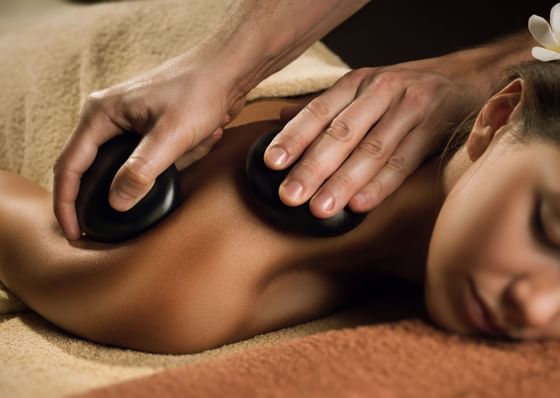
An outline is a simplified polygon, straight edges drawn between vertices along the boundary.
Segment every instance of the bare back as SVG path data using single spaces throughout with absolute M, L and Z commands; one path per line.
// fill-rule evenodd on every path
M 67 330 L 96 341 L 151 351 L 180 352 L 197 351 L 322 316 L 336 308 L 384 262 L 404 260 L 419 254 L 393 251 L 394 242 L 402 239 L 403 226 L 394 222 L 397 212 L 403 220 L 413 217 L 398 202 L 389 200 L 370 214 L 359 227 L 342 236 L 327 238 L 308 237 L 283 231 L 264 219 L 252 205 L 244 173 L 246 155 L 252 142 L 278 124 L 268 119 L 286 105 L 287 101 L 271 100 L 252 105 L 238 120 L 242 125 L 228 129 L 221 140 L 208 155 L 181 173 L 181 190 L 185 200 L 172 215 L 143 235 L 121 245 L 107 245 L 84 240 L 72 244 L 65 240 L 51 212 L 52 199 L 50 194 L 18 176 L 1 176 L 6 184 L 20 187 L 0 199 L 0 233 L 10 237 L 2 248 L 4 255 L 0 260 L 0 277 L 5 284 L 41 315 Z M 16 207 L 23 216 L 17 220 L 19 232 L 14 229 Z M 422 240 L 417 247 L 426 246 Z

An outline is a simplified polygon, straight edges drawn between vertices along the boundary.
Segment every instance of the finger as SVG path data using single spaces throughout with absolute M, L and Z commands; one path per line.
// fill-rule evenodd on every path
M 53 204 L 53 209 L 55 216 L 68 240 L 76 240 L 81 237 L 81 233 L 74 204 L 78 193 L 80 181 L 80 175 L 70 170 L 65 170 L 54 175 Z
M 199 144 L 206 137 L 198 137 L 180 129 L 180 124 L 171 117 L 160 118 L 152 130 L 144 136 L 127 160 L 116 173 L 110 188 L 109 201 L 112 207 L 118 211 L 125 211 L 131 208 L 148 193 L 154 183 L 156 178 L 185 152 Z
M 307 150 L 303 156 L 291 170 L 279 189 L 280 198 L 286 205 L 300 205 L 309 199 L 317 190 L 329 175 L 336 171 L 366 134 L 372 125 L 376 124 L 379 119 L 386 111 L 393 98 L 389 95 L 380 95 L 375 102 L 370 96 L 361 95 L 337 116 L 336 116 L 330 125 L 313 143 Z M 325 217 L 333 212 L 335 202 L 332 196 L 325 196 L 311 209 L 316 217 Z M 339 180 L 339 184 L 345 184 L 350 181 Z
M 408 133 L 414 129 L 418 122 L 419 116 L 409 111 L 398 102 L 390 107 L 381 119 L 355 147 L 352 153 L 344 163 L 324 184 L 313 197 L 310 202 L 310 209 L 313 214 L 319 217 L 329 217 L 335 214 L 345 206 L 350 198 L 373 178 L 386 163 L 401 141 Z
M 340 112 L 350 104 L 356 95 L 357 87 L 355 80 L 347 74 L 336 82 L 329 90 L 312 100 L 294 117 L 287 123 L 279 134 L 274 138 L 265 151 L 264 158 L 265 163 L 270 169 L 278 170 L 286 168 L 296 160 L 319 134 L 334 118 Z
M 53 212 L 65 235 L 70 240 L 76 240 L 82 237 L 76 213 L 75 203 L 79 190 L 81 177 L 94 161 L 98 147 L 113 136 L 117 134 L 122 130 L 102 113 L 96 113 L 93 117 L 82 117 L 60 155 L 57 159 L 53 168 L 54 175 L 53 184 Z
M 220 140 L 223 135 L 223 128 L 217 128 L 212 135 L 202 141 L 199 145 L 187 152 L 180 158 L 175 162 L 176 166 L 179 171 L 183 170 L 195 162 L 199 160 L 208 154 L 212 149 L 215 144 Z
M 427 139 L 429 131 L 423 127 L 419 127 L 406 136 L 384 166 L 374 178 L 369 182 L 356 194 L 352 196 L 348 204 L 353 211 L 360 212 L 367 212 L 380 205 L 385 199 L 399 188 L 403 183 L 422 163 L 433 146 L 433 142 Z

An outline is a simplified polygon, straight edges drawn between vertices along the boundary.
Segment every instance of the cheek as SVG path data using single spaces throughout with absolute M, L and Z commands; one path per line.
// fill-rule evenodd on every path
M 543 189 L 542 175 L 546 174 L 543 170 L 552 170 L 550 158 L 546 153 L 536 152 L 530 147 L 513 146 L 511 151 L 504 146 L 494 148 L 462 174 L 449 193 L 437 219 L 430 244 L 427 263 L 425 296 L 427 309 L 435 322 L 448 329 L 460 332 L 469 332 L 469 326 L 464 313 L 465 301 L 462 297 L 471 282 L 480 294 L 498 306 L 503 305 L 503 299 L 509 285 L 524 275 L 535 274 L 548 269 L 556 263 L 535 239 L 531 224 L 535 206 L 535 195 Z M 554 151 L 554 158 L 557 163 L 558 154 Z M 551 181 L 543 186 L 554 186 Z
M 487 185 L 477 179 L 475 175 L 468 179 L 468 184 L 459 185 L 449 194 L 440 211 L 433 232 L 430 244 L 427 268 L 428 276 L 428 282 L 441 287 L 445 280 L 467 273 L 486 253 L 482 253 L 486 244 L 495 234 L 503 208 L 501 210 L 499 204 L 500 200 L 496 200 L 497 193 L 488 192 Z
M 526 165 L 531 163 L 531 153 L 512 148 L 510 144 L 498 142 L 495 146 L 467 169 L 456 182 L 445 200 L 435 225 L 429 251 L 428 271 L 438 272 L 450 268 L 457 270 L 468 268 L 486 254 L 480 252 L 486 247 L 497 244 L 498 231 L 506 228 L 514 229 L 513 233 L 519 233 L 522 228 L 527 229 L 526 220 L 519 219 L 526 216 L 531 207 L 532 195 L 534 191 L 535 171 Z
M 493 279 L 493 275 L 509 273 L 510 263 L 503 257 L 512 254 L 516 247 L 521 247 L 526 237 L 519 234 L 520 230 L 527 229 L 525 220 L 528 196 L 515 183 L 509 184 L 508 179 L 502 176 L 494 181 L 486 172 L 482 181 L 480 173 L 467 178 L 468 183 L 462 185 L 458 184 L 447 198 L 436 221 L 430 244 L 427 264 L 425 297 L 427 310 L 435 321 L 446 328 L 458 331 L 466 331 L 458 314 L 456 313 L 471 279 Z
M 427 262 L 425 295 L 426 307 L 430 315 L 434 321 L 445 328 L 457 331 L 462 331 L 461 321 L 456 313 L 455 309 L 459 304 L 463 290 L 467 288 L 469 273 L 480 260 L 482 253 L 480 249 L 482 238 L 486 231 L 478 225 L 478 220 L 462 211 L 462 207 L 453 206 L 453 202 L 446 202 L 437 220 L 431 240 Z

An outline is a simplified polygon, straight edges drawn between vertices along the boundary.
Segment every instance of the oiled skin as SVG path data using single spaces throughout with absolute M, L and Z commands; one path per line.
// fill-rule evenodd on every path
M 93 341 L 152 352 L 181 353 L 197 352 L 275 329 L 320 317 L 339 307 L 373 276 L 386 266 L 398 268 L 402 263 L 421 270 L 438 207 L 439 193 L 433 182 L 437 167 L 429 163 L 410 178 L 399 191 L 370 214 L 358 228 L 344 235 L 331 238 L 304 237 L 279 230 L 259 216 L 251 203 L 243 172 L 246 153 L 253 141 L 278 123 L 267 119 L 274 118 L 287 101 L 269 100 L 248 106 L 210 154 L 181 173 L 182 205 L 163 222 L 140 237 L 119 245 L 108 245 L 85 240 L 71 243 L 65 239 L 52 213 L 52 194 L 34 183 L 14 174 L 0 171 L 0 212 L 0 280 L 39 314 L 64 329 Z

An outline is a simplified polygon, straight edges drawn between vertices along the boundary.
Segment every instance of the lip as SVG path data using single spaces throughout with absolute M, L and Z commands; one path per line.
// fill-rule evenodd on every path
M 481 298 L 472 280 L 469 280 L 468 289 L 466 289 L 465 306 L 468 319 L 473 327 L 482 332 L 495 336 L 500 336 L 508 335 L 504 328 L 499 325 L 495 317 Z

